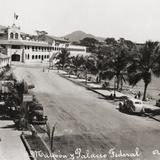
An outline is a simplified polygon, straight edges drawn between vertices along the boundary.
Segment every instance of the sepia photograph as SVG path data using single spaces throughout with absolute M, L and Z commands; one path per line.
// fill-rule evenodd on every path
M 160 0 L 0 0 L 0 160 L 160 160 Z

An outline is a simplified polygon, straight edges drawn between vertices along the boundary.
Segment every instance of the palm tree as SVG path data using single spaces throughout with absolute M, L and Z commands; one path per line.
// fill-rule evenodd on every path
M 84 61 L 82 66 L 81 67 L 81 71 L 82 69 L 85 74 L 86 84 L 87 82 L 88 77 L 88 73 L 89 73 L 93 70 L 94 66 L 94 60 L 92 56 L 88 56 L 88 55 L 84 57 Z
M 65 66 L 69 64 L 70 62 L 70 52 L 68 52 L 68 50 L 64 48 L 65 49 L 60 50 L 62 51 L 58 53 L 56 57 L 57 62 L 55 63 L 59 66 L 62 66 L 63 71 L 65 67 Z
M 130 84 L 134 86 L 141 80 L 145 81 L 144 82 L 144 89 L 143 100 L 146 100 L 146 96 L 147 88 L 152 79 L 152 75 L 154 75 L 157 77 L 159 77 L 160 75 L 160 54 L 158 42 L 147 41 L 142 48 L 139 49 L 137 55 L 134 57 L 132 62 L 128 68 L 129 80 Z
M 71 58 L 71 69 L 74 70 L 75 74 L 77 75 L 78 71 L 84 63 L 85 61 L 83 56 L 81 55 L 77 55 L 72 57 Z
M 110 54 L 108 58 L 108 68 L 105 72 L 105 76 L 110 80 L 114 78 L 115 78 L 117 86 L 116 87 L 118 91 L 121 83 L 121 89 L 124 81 L 125 83 L 127 79 L 127 67 L 129 63 L 131 57 L 131 53 L 135 50 L 135 46 L 132 42 L 132 46 L 128 46 L 126 42 L 129 42 L 125 40 L 121 38 L 121 39 L 118 40 L 117 43 L 111 44 L 110 46 L 110 50 L 111 50 Z
M 90 70 L 92 74 L 96 75 L 96 81 L 97 83 L 101 83 L 102 79 L 104 74 L 107 69 L 108 65 L 108 61 L 107 58 L 108 60 L 108 55 L 104 53 L 101 52 L 101 48 L 98 54 L 94 54 L 91 56 L 93 60 L 92 64 L 91 62 L 92 66 L 91 68 L 90 66 Z

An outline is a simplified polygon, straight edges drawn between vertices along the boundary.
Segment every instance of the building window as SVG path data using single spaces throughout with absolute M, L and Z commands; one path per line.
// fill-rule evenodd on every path
M 49 55 L 47 55 L 47 60 L 49 57 Z
M 37 55 L 36 54 L 35 59 L 37 59 Z
M 41 56 L 39 54 L 39 60 Z
M 35 49 L 33 45 L 32 47 L 32 51 L 36 50 Z
M 46 59 L 46 55 L 44 55 L 44 59 Z
M 28 53 L 28 55 L 28 60 L 30 57 Z
M 34 55 L 32 55 L 32 59 L 34 59 Z
M 12 45 L 11 48 L 14 49 L 20 49 L 20 46 L 18 45 Z
M 10 38 L 13 39 L 14 38 L 14 34 L 12 33 L 10 33 Z
M 18 33 L 15 33 L 15 39 L 18 39 Z

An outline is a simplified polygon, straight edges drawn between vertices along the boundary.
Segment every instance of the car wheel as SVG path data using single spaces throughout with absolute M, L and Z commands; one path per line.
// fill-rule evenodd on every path
M 145 109 L 143 107 L 140 113 L 141 115 L 145 113 Z
M 123 112 L 123 105 L 120 101 L 119 106 L 119 111 L 122 112 Z
M 134 112 L 132 107 L 129 107 L 128 109 L 128 113 L 130 114 L 134 114 L 132 113 Z

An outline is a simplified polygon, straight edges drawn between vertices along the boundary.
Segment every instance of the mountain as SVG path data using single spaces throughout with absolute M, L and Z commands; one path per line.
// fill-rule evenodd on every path
M 4 33 L 4 30 L 8 28 L 7 27 L 0 25 L 0 33 Z
M 106 39 L 102 37 L 97 37 L 91 34 L 88 34 L 82 31 L 74 31 L 76 32 L 72 32 L 72 33 L 65 36 L 63 37 L 65 38 L 72 42 L 78 42 L 83 39 L 87 37 L 92 38 L 94 38 L 101 42 L 102 42 Z

